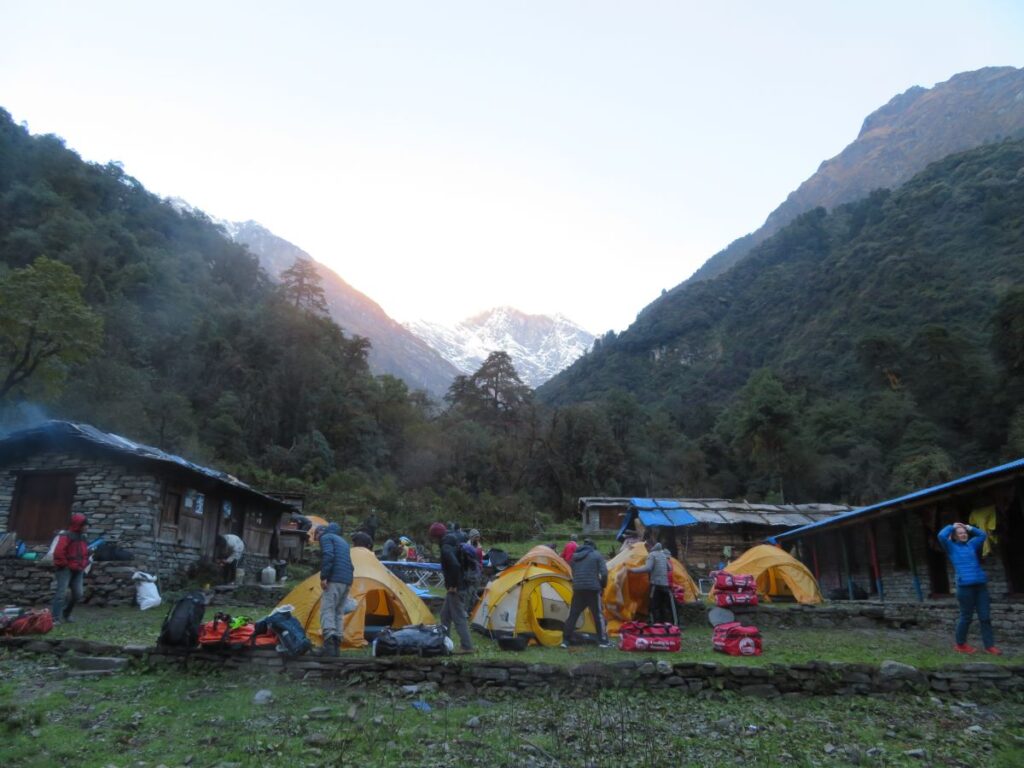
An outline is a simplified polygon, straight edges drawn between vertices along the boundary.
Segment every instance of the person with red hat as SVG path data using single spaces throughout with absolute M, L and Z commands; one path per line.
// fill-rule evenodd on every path
M 73 513 L 68 530 L 60 532 L 53 555 L 53 561 L 56 573 L 56 588 L 52 603 L 52 615 L 54 624 L 74 621 L 71 616 L 74 607 L 83 597 L 84 575 L 89 563 L 89 552 L 85 534 L 88 521 L 86 515 L 79 513 Z M 70 600 L 66 599 L 70 587 Z

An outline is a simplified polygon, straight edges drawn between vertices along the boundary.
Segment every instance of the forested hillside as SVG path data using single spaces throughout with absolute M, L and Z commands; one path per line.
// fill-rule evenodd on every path
M 472 521 L 492 537 L 525 534 L 550 517 L 572 515 L 578 495 L 680 495 L 860 502 L 985 465 L 1024 447 L 1024 143 L 1005 143 L 946 159 L 893 193 L 881 192 L 830 213 L 810 211 L 753 252 L 747 261 L 717 279 L 678 288 L 644 312 L 629 332 L 599 340 L 594 351 L 542 390 L 546 406 L 522 383 L 507 353 L 494 353 L 472 374 L 457 377 L 438 408 L 391 376 L 372 377 L 367 365 L 367 342 L 330 321 L 316 270 L 301 259 L 273 284 L 250 253 L 204 217 L 178 212 L 116 166 L 87 164 L 54 136 L 33 136 L 0 112 L 0 421 L 41 415 L 80 420 L 217 466 L 263 486 L 304 490 L 314 512 L 358 517 L 374 506 L 386 524 L 413 529 L 439 517 Z
M 549 405 L 603 400 L 622 389 L 692 439 L 687 464 L 692 490 L 861 501 L 1024 454 L 1024 352 L 1024 143 L 1017 141 L 984 147 L 940 161 L 894 192 L 880 191 L 828 213 L 819 208 L 803 215 L 753 251 L 743 262 L 716 279 L 681 286 L 648 307 L 625 333 L 603 337 L 590 354 L 538 391 Z

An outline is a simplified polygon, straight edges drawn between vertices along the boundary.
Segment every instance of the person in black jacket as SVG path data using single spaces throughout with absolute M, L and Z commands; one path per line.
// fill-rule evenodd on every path
M 461 646 L 460 653 L 470 653 L 474 651 L 469 631 L 466 607 L 463 602 L 462 593 L 467 584 L 465 575 L 458 549 L 460 545 L 458 537 L 452 532 L 448 532 L 441 538 L 441 563 L 446 592 L 445 600 L 440 613 L 440 620 L 447 633 L 454 622 Z
M 573 594 L 567 619 L 564 625 L 562 647 L 567 648 L 572 645 L 577 621 L 585 609 L 591 612 L 597 630 L 600 647 L 611 647 L 606 634 L 606 628 L 601 601 L 601 593 L 607 584 L 608 572 L 604 559 L 595 547 L 593 541 L 586 539 L 573 555 L 571 564 L 573 575 Z

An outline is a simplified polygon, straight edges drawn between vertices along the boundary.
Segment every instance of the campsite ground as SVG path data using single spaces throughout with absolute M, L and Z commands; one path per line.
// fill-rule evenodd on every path
M 553 697 L 549 691 L 520 692 L 492 689 L 450 695 L 436 690 L 407 694 L 397 687 L 294 682 L 275 676 L 133 671 L 99 679 L 72 678 L 48 659 L 0 651 L 0 728 L 4 766 L 110 766 L 140 768 L 164 766 L 487 766 L 602 766 L 643 765 L 714 766 L 737 764 L 752 766 L 951 766 L 1008 768 L 1024 764 L 1024 702 L 1018 699 L 982 700 L 905 695 L 893 697 L 786 697 L 770 700 L 725 694 L 701 698 L 666 692 L 657 696 L 608 691 L 591 696 Z

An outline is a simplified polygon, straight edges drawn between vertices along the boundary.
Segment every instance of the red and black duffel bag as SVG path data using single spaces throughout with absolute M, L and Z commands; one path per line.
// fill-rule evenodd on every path
M 16 613 L 8 613 L 0 614 L 0 636 L 14 636 L 38 634 L 45 634 L 53 629 L 53 621 L 51 611 L 47 609 L 23 609 Z
M 729 622 L 715 627 L 712 639 L 714 650 L 734 656 L 758 656 L 762 654 L 762 641 L 760 633 L 756 627 L 744 626 L 737 622 Z
M 713 574 L 714 580 L 714 587 L 716 591 L 726 591 L 730 592 L 739 591 L 756 591 L 756 580 L 754 576 L 745 574 L 735 574 L 724 571 L 717 571 Z
M 733 592 L 715 591 L 715 604 L 720 607 L 739 606 L 758 606 L 758 596 L 756 592 Z
M 681 637 L 680 630 L 677 626 L 666 623 L 649 624 L 644 622 L 630 621 L 622 624 L 619 631 L 619 649 L 626 651 L 657 651 L 678 652 L 681 648 Z

